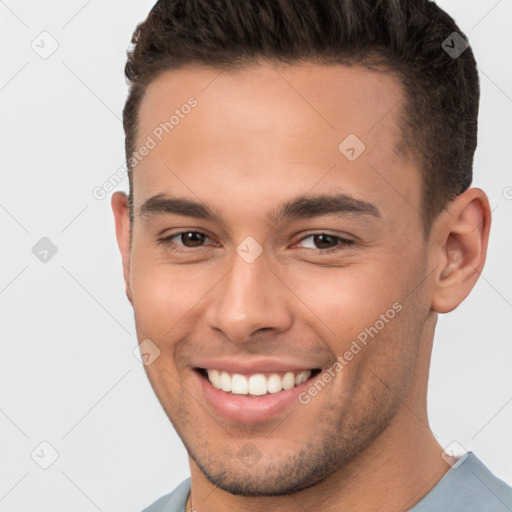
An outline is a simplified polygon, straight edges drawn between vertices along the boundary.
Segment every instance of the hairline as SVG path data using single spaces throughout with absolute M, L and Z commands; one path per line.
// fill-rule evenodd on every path
M 421 202 L 419 214 L 422 220 L 424 240 L 429 240 L 434 220 L 445 207 L 449 200 L 447 199 L 443 207 L 432 218 L 428 215 L 426 169 L 418 150 L 413 147 L 408 131 L 407 122 L 407 107 L 411 100 L 410 94 L 405 82 L 403 74 L 397 63 L 388 58 L 377 50 L 372 50 L 359 57 L 331 57 L 323 56 L 297 57 L 287 59 L 278 57 L 257 55 L 249 57 L 237 57 L 225 62 L 206 62 L 199 60 L 179 62 L 167 59 L 158 62 L 158 67 L 133 83 L 139 95 L 135 104 L 136 110 L 130 139 L 131 145 L 131 154 L 126 156 L 128 161 L 134 152 L 139 133 L 139 113 L 149 86 L 165 73 L 189 69 L 217 70 L 229 72 L 236 72 L 254 68 L 264 63 L 276 63 L 292 66 L 309 65 L 337 65 L 349 67 L 358 66 L 371 71 L 394 76 L 398 81 L 403 94 L 399 112 L 396 119 L 399 135 L 391 149 L 406 162 L 415 164 L 419 173 Z M 134 169 L 128 163 L 129 189 L 130 231 L 132 231 L 134 219 L 133 198 L 133 184 L 132 173 Z

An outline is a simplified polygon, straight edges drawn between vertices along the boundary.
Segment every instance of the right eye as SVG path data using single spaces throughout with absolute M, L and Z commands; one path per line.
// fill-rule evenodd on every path
M 188 249 L 199 248 L 203 247 L 205 240 L 210 238 L 208 236 L 200 232 L 196 231 L 182 231 L 165 237 L 158 240 L 159 242 L 166 246 L 169 246 L 172 250 L 176 250 L 183 253 L 183 249 L 178 249 L 173 246 L 180 246 L 184 247 Z

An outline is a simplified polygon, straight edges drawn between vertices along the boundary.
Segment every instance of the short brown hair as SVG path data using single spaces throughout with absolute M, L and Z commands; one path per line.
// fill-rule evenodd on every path
M 147 85 L 161 72 L 191 64 L 199 64 L 217 67 L 251 65 L 263 58 L 290 63 L 305 61 L 324 63 L 358 64 L 374 69 L 383 66 L 397 73 L 404 87 L 405 99 L 402 103 L 401 138 L 398 149 L 403 156 L 411 155 L 418 163 L 422 173 L 423 191 L 422 217 L 426 236 L 430 231 L 431 223 L 448 202 L 468 188 L 472 180 L 473 157 L 476 146 L 480 89 L 476 63 L 469 45 L 456 59 L 442 47 L 442 42 L 448 40 L 457 31 L 459 44 L 468 40 L 451 17 L 430 0 L 159 0 L 145 20 L 134 31 L 125 69 L 125 75 L 130 87 L 123 113 L 127 164 L 135 150 L 139 108 Z M 128 164 L 130 190 L 129 195 L 130 219 L 133 226 L 133 189 L 132 170 Z

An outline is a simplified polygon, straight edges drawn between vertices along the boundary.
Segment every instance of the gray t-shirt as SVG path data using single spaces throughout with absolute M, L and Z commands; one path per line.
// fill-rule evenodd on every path
M 512 488 L 493 475 L 488 469 L 472 452 L 468 452 L 467 456 L 450 469 L 432 490 L 418 503 L 409 512 L 512 512 Z M 142 512 L 185 512 L 186 503 L 190 490 L 190 478 L 180 484 L 173 492 L 161 498 Z

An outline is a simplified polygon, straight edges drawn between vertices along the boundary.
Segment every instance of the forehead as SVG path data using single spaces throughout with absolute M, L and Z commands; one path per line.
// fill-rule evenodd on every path
M 387 133 L 386 142 L 393 141 L 392 135 L 398 136 L 397 121 L 402 111 L 403 87 L 395 73 L 369 70 L 361 66 L 323 65 L 308 63 L 288 65 L 266 61 L 257 65 L 232 69 L 191 66 L 175 70 L 164 71 L 148 85 L 139 110 L 139 134 L 146 133 L 154 127 L 155 120 L 161 119 L 165 121 L 174 110 L 180 110 L 190 97 L 195 97 L 200 105 L 199 111 L 206 117 L 222 112 L 223 116 L 215 120 L 215 126 L 228 130 L 234 122 L 244 120 L 247 128 L 255 131 L 259 129 L 273 136 L 281 133 L 301 135 L 307 130 L 312 136 L 323 133 L 340 136 L 349 129 L 363 138 L 370 139 L 369 131 Z M 274 111 L 272 115 L 262 115 L 262 109 Z M 293 125 L 290 120 L 302 120 L 301 125 Z
M 233 208 L 241 206 L 233 195 L 236 189 L 239 198 L 272 204 L 304 193 L 314 188 L 316 193 L 336 189 L 364 200 L 375 200 L 377 196 L 386 196 L 391 206 L 397 207 L 397 193 L 419 203 L 419 172 L 395 150 L 401 136 L 399 126 L 405 100 L 400 80 L 392 73 L 377 72 L 358 66 L 304 64 L 288 65 L 267 62 L 244 68 L 228 70 L 195 66 L 162 72 L 148 87 L 140 107 L 136 149 L 142 148 L 151 138 L 153 147 L 136 166 L 134 173 L 134 205 L 140 204 L 145 198 L 167 191 L 220 203 L 219 199 L 230 197 Z

